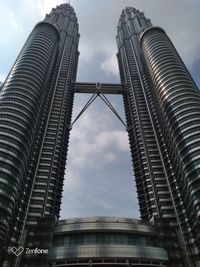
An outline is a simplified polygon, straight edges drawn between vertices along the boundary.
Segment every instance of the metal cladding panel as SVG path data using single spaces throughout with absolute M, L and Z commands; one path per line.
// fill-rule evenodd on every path
M 160 104 L 163 116 L 164 122 L 167 126 L 169 134 L 169 138 L 172 145 L 171 154 L 176 175 L 178 185 L 184 204 L 185 212 L 189 219 L 189 223 L 194 232 L 193 233 L 196 238 L 199 238 L 200 204 L 200 144 L 199 140 L 200 130 L 200 94 L 198 89 L 173 45 L 168 37 L 162 29 L 157 27 L 153 27 L 144 32 L 141 38 L 141 42 L 144 55 L 155 86 L 156 94 Z
M 37 103 L 35 103 L 35 109 L 41 100 L 42 105 L 38 107 L 38 114 L 35 112 L 32 119 L 29 123 L 33 123 L 37 115 L 39 122 L 35 130 L 34 135 L 30 143 L 31 150 L 29 160 L 25 163 L 27 171 L 23 174 L 25 191 L 23 190 L 18 206 L 13 214 L 13 221 L 10 230 L 11 246 L 33 246 L 40 243 L 40 237 L 37 237 L 38 226 L 41 218 L 58 218 L 59 216 L 63 186 L 64 173 L 70 132 L 70 128 L 74 93 L 72 87 L 76 77 L 79 52 L 78 51 L 78 44 L 79 40 L 78 25 L 76 17 L 72 7 L 67 4 L 63 4 L 52 10 L 51 14 L 46 16 L 43 22 L 38 24 L 36 28 L 43 24 L 54 28 L 58 38 L 54 61 L 48 63 L 46 76 L 43 77 L 43 83 L 47 88 L 45 96 L 39 95 Z M 46 37 L 45 29 L 42 36 L 35 45 L 39 51 L 47 50 L 51 43 Z M 39 71 L 33 82 L 37 85 L 45 65 L 41 64 L 41 74 Z M 19 258 L 15 259 L 10 257 L 9 261 L 16 261 L 15 264 L 21 265 L 24 259 Z M 27 63 L 26 69 L 30 68 L 30 59 Z M 45 60 L 49 58 L 44 54 Z M 36 55 L 36 59 L 41 57 Z M 22 186 L 18 188 L 22 191 Z M 31 38 L 33 33 L 30 33 Z
M 34 29 L 26 42 L 4 84 L 0 94 L 0 189 L 0 209 L 1 213 L 0 222 L 0 239 L 4 239 L 6 231 L 10 223 L 11 218 L 22 193 L 22 185 L 23 185 L 27 168 L 27 163 L 30 157 L 31 148 L 35 130 L 39 122 L 39 115 L 41 106 L 47 89 L 46 87 L 45 78 L 50 71 L 49 67 L 54 60 L 58 46 L 59 34 L 56 28 L 52 25 L 48 23 L 39 23 Z
M 76 77 L 78 58 L 79 54 L 78 49 L 79 36 L 77 19 L 72 7 L 67 4 L 63 4 L 52 10 L 50 14 L 46 16 L 45 21 L 54 24 L 57 28 L 60 34 L 59 47 L 51 78 L 49 81 L 49 99 L 46 100 L 46 114 L 44 113 L 42 118 L 44 124 L 44 128 L 39 141 L 40 143 L 39 150 L 37 146 L 34 148 L 38 156 L 37 160 L 33 160 L 34 167 L 31 173 L 31 178 L 34 182 L 31 191 L 27 211 L 26 225 L 31 226 L 36 225 L 39 218 L 45 216 L 59 217 L 60 207 L 63 188 L 63 183 L 69 137 L 74 94 L 73 88 L 73 83 Z
M 154 217 L 167 217 L 171 222 L 175 222 L 175 216 L 169 190 L 168 182 L 166 178 L 165 168 L 160 151 L 159 139 L 162 139 L 160 132 L 160 128 L 158 120 L 158 116 L 155 111 L 154 97 L 152 94 L 152 85 L 149 80 L 149 73 L 146 71 L 145 64 L 139 40 L 139 35 L 149 27 L 149 22 L 144 18 L 144 14 L 132 8 L 127 8 L 123 10 L 118 26 L 118 31 L 117 42 L 119 51 L 118 58 L 121 81 L 124 85 L 124 94 L 123 92 L 125 110 L 127 122 L 127 128 L 129 135 L 131 151 L 137 189 L 141 218 L 145 220 L 150 220 Z

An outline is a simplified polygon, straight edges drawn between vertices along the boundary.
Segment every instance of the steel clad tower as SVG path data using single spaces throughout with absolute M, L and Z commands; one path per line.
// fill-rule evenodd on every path
M 122 12 L 117 29 L 118 60 L 121 84 L 77 83 L 76 78 L 79 54 L 78 49 L 79 36 L 77 19 L 73 9 L 69 4 L 62 4 L 51 11 L 42 22 L 38 23 L 30 34 L 5 81 L 0 87 L 0 265 L 4 267 L 90 266 L 196 267 L 200 265 L 200 92 L 169 38 L 163 29 L 153 26 L 143 13 L 131 7 L 126 7 Z M 96 217 L 73 219 L 58 221 L 62 195 L 64 174 L 70 131 L 73 124 L 71 121 L 74 93 L 93 93 L 91 98 L 75 120 L 75 122 L 98 96 L 103 100 L 126 127 L 128 133 L 137 189 L 141 219 Z M 107 98 L 105 94 L 119 94 L 123 96 L 126 119 L 125 124 Z M 23 253 L 24 248 L 48 249 L 49 254 L 38 257 L 31 254 Z
M 1 89 L 0 102 L 0 204 L 0 239 L 1 249 L 9 244 L 16 246 L 22 245 L 25 239 L 29 240 L 27 236 L 27 228 L 31 233 L 31 227 L 35 226 L 40 218 L 48 217 L 59 218 L 64 173 L 70 128 L 73 100 L 73 93 L 71 84 L 75 81 L 76 77 L 78 58 L 78 45 L 79 37 L 77 20 L 72 7 L 65 3 L 55 9 L 41 22 L 36 25 L 27 40 Z
M 198 266 L 199 262 L 200 236 L 200 167 L 199 163 L 200 153 L 199 133 L 200 129 L 200 95 L 197 87 L 169 38 L 161 28 L 152 26 L 150 20 L 145 18 L 144 14 L 133 8 L 127 7 L 122 13 L 119 21 L 117 38 L 118 50 L 118 58 L 121 80 L 125 90 L 123 94 L 131 152 L 135 174 L 141 216 L 143 220 L 154 221 L 161 226 L 164 236 L 166 236 L 165 243 L 171 255 L 171 267 L 176 262 L 174 250 L 177 245 L 181 248 L 185 259 L 185 266 Z M 169 240 L 170 231 L 178 240 Z

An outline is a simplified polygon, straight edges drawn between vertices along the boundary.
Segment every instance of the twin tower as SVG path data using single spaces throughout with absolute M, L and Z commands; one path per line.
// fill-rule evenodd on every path
M 75 83 L 79 56 L 78 47 L 79 38 L 77 18 L 72 7 L 68 4 L 62 4 L 51 11 L 42 22 L 38 23 L 29 36 L 0 90 L 0 238 L 2 266 L 39 266 L 39 262 L 44 266 L 136 266 L 200 267 L 200 95 L 199 90 L 170 40 L 162 28 L 153 26 L 143 13 L 131 7 L 127 7 L 122 11 L 117 28 L 117 54 L 121 85 L 103 84 L 99 87 L 92 84 Z M 63 187 L 63 180 L 70 132 L 74 93 L 88 92 L 100 94 L 119 93 L 123 96 L 126 119 L 126 126 L 129 137 L 131 154 L 133 163 L 141 217 L 141 221 L 101 217 L 75 220 L 58 221 Z M 21 250 L 28 248 L 48 248 L 49 255 L 26 255 L 25 250 L 20 256 Z M 71 253 L 76 245 L 76 253 Z

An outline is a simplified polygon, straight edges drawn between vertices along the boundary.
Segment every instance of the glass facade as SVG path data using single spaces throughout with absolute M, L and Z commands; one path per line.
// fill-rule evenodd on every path
M 145 246 L 149 246 L 154 247 L 155 245 L 155 238 L 154 238 L 150 236 L 145 236 L 130 234 L 108 233 L 92 233 L 86 234 L 82 233 L 84 234 L 76 234 L 65 236 L 57 236 L 54 241 L 53 246 L 57 247 L 79 245 L 95 245 L 99 244 L 104 245 L 112 245 L 116 244 L 121 245 L 126 245 Z
M 87 266 L 97 266 L 102 265 L 106 267 L 108 263 L 112 266 L 122 266 L 134 264 L 133 266 L 152 266 L 166 266 L 168 259 L 167 251 L 160 246 L 159 241 L 159 237 L 154 226 L 148 223 L 137 220 L 111 217 L 92 217 L 90 218 L 86 218 L 72 219 L 60 221 L 55 225 L 55 228 L 52 247 L 49 252 L 48 257 L 49 261 L 56 266 L 82 266 L 83 263 Z

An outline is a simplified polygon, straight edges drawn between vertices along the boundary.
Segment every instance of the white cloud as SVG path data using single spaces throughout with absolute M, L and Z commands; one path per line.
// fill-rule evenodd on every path
M 105 104 L 100 102 L 99 101 L 100 106 L 98 108 L 94 106 L 84 113 L 76 123 L 73 128 L 71 133 L 70 144 L 71 151 L 69 152 L 70 156 L 69 158 L 70 164 L 76 168 L 85 168 L 86 165 L 97 168 L 101 168 L 106 165 L 111 161 L 116 161 L 118 157 L 115 155 L 118 153 L 125 152 L 129 153 L 129 148 L 127 132 L 125 130 L 120 130 L 116 129 L 115 122 L 115 118 L 111 111 L 107 109 L 104 110 Z M 98 166 L 94 163 L 98 162 Z M 99 109 L 102 109 L 101 113 Z
M 86 63 L 90 62 L 93 57 L 95 56 L 98 51 L 98 49 L 97 49 L 86 41 L 84 41 L 84 38 L 82 38 L 80 47 L 79 47 L 81 58 L 81 62 L 82 60 L 85 64 Z
M 112 55 L 114 56 L 108 57 L 104 60 L 105 61 L 101 63 L 101 70 L 105 72 L 108 77 L 111 74 L 115 75 L 117 78 L 119 75 L 118 63 L 117 60 L 116 55 Z
M 6 45 L 5 46 L 10 44 L 10 42 L 13 43 L 12 39 L 13 39 L 17 36 L 19 39 L 23 31 L 23 27 L 16 18 L 15 13 L 11 6 L 9 6 L 8 2 L 5 0 L 4 0 L 0 2 L 0 28 L 1 42 L 1 46 L 4 45 Z M 6 18 L 5 16 L 6 13 Z
M 97 143 L 99 146 L 104 148 L 109 146 L 113 146 L 120 150 L 121 151 L 129 151 L 128 137 L 125 131 L 113 130 L 115 131 L 105 131 L 100 133 L 97 137 Z
M 37 3 L 36 4 L 38 7 L 41 13 L 41 14 L 45 14 L 50 12 L 52 8 L 52 7 L 56 7 L 56 5 L 59 5 L 64 2 L 60 0 L 39 0 L 35 1 L 35 0 L 33 1 Z
M 27 9 L 28 7 L 30 11 L 31 10 L 37 10 L 39 16 L 45 16 L 45 14 L 49 13 L 53 7 L 57 7 L 56 6 L 61 4 L 62 3 L 66 1 L 58 0 L 22 0 L 22 5 L 25 5 Z
M 6 78 L 6 74 L 2 73 L 0 73 L 0 82 L 4 82 Z
M 105 160 L 109 162 L 114 162 L 115 161 L 117 157 L 116 154 L 112 153 L 107 153 L 105 156 Z
M 117 149 L 117 153 L 125 152 L 129 152 L 128 138 L 126 132 L 120 131 L 119 130 L 101 131 L 101 133 L 95 135 L 95 137 L 91 137 L 90 134 L 82 136 L 83 129 L 77 130 L 76 136 L 81 136 L 78 140 L 75 136 L 74 139 L 72 133 L 71 144 L 73 147 L 71 162 L 72 165 L 78 167 L 85 167 L 86 165 L 93 166 L 97 167 L 94 163 L 98 162 L 98 168 L 103 166 L 110 161 L 116 160 L 117 156 L 113 152 L 109 153 L 105 152 L 108 150 L 112 151 Z M 87 129 L 84 130 L 87 131 Z

